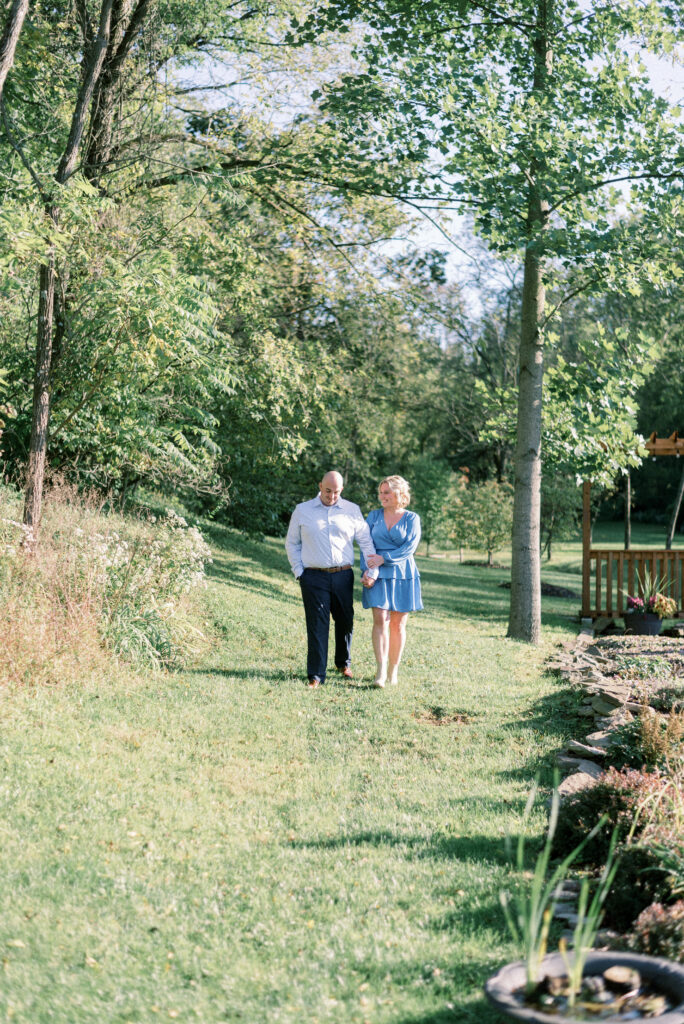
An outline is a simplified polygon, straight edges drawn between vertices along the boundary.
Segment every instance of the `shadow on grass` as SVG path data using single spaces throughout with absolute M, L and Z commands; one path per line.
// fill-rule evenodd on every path
M 513 779 L 532 780 L 537 777 L 543 786 L 552 787 L 556 763 L 555 756 L 566 744 L 570 739 L 579 739 L 592 730 L 592 721 L 578 714 L 586 695 L 566 684 L 559 684 L 556 691 L 543 696 L 531 705 L 529 712 L 525 717 L 512 722 L 506 728 L 514 734 L 533 731 L 556 740 L 557 744 L 553 750 L 527 759 L 520 768 L 500 772 L 501 777 L 505 779 Z
M 305 674 L 303 668 L 301 672 L 284 669 L 260 669 L 256 666 L 252 668 L 219 667 L 205 668 L 189 668 L 183 670 L 183 675 L 212 676 L 228 680 L 265 681 L 289 685 L 303 690 L 307 690 Z M 376 689 L 369 683 L 350 683 L 334 674 L 329 674 L 323 686 L 327 689 L 333 689 L 338 692 Z
M 397 1016 L 394 1024 L 498 1024 L 503 1024 L 504 1018 L 499 1011 L 488 1003 L 483 993 L 484 983 L 498 970 L 500 965 L 486 960 L 459 959 L 452 964 L 442 964 L 439 979 L 439 988 L 432 993 L 432 999 L 439 1004 L 426 1013 Z M 359 965 L 360 973 L 370 981 L 375 979 L 399 990 L 409 984 L 422 983 L 427 986 L 434 985 L 434 967 L 423 963 L 403 964 L 387 971 L 387 964 L 374 962 Z M 463 993 L 468 990 L 480 997 L 464 999 Z M 462 921 L 461 926 L 469 927 L 469 922 Z M 477 920 L 471 923 L 477 925 Z
M 484 861 L 505 866 L 511 863 L 503 838 L 487 836 L 454 836 L 436 833 L 429 839 L 419 836 L 392 832 L 387 830 L 379 831 L 368 830 L 349 835 L 304 839 L 296 839 L 287 842 L 287 848 L 315 851 L 330 851 L 367 846 L 378 848 L 400 847 L 416 860 L 457 861 L 479 865 Z M 480 907 L 473 919 L 482 922 Z M 515 848 L 518 836 L 512 836 L 511 849 Z
M 445 1008 L 426 1015 L 397 1018 L 395 1024 L 456 1024 L 503 1024 L 507 1020 L 503 1016 L 483 998 L 465 1005 L 447 1000 L 448 1004 Z M 488 973 L 483 974 L 483 983 L 494 971 L 488 968 Z
M 237 565 L 228 563 L 224 565 L 219 562 L 214 562 L 208 569 L 207 574 L 209 578 L 229 584 L 234 587 L 255 593 L 262 597 L 266 597 L 290 605 L 300 603 L 298 595 L 289 594 L 281 587 L 276 584 L 264 581 L 263 578 L 255 578 L 250 572 Z M 283 581 L 289 577 L 283 576 Z
M 440 611 L 456 617 L 505 621 L 508 614 L 508 594 L 497 586 L 501 581 L 510 577 L 506 570 L 485 570 L 481 568 L 464 566 L 459 563 L 427 563 L 422 559 L 419 566 L 425 602 L 430 611 Z
M 260 669 L 256 666 L 248 669 L 227 667 L 223 668 L 198 668 L 184 669 L 183 675 L 213 676 L 226 679 L 249 680 L 260 679 L 283 683 L 301 683 L 303 676 L 284 670 L 278 670 Z

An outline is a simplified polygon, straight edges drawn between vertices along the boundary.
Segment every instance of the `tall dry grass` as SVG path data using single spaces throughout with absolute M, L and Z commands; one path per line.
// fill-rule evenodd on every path
M 0 682 L 43 685 L 67 682 L 105 669 L 113 654 L 137 665 L 167 666 L 182 659 L 183 654 L 198 638 L 187 611 L 187 596 L 202 583 L 209 551 L 199 533 L 170 511 L 164 518 L 130 518 L 104 511 L 102 500 L 96 495 L 82 495 L 65 483 L 57 483 L 47 493 L 39 540 L 34 544 L 21 523 L 21 495 L 10 486 L 0 485 L 0 636 L 4 656 L 0 664 Z

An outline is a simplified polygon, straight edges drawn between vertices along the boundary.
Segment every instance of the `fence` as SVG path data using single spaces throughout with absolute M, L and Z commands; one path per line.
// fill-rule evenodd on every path
M 677 615 L 684 613 L 682 605 L 684 577 L 684 550 L 648 549 L 585 549 L 583 571 L 582 616 L 596 618 L 602 616 L 621 616 L 626 606 L 626 594 L 644 596 L 640 583 L 646 573 L 659 580 L 659 590 L 677 601 Z

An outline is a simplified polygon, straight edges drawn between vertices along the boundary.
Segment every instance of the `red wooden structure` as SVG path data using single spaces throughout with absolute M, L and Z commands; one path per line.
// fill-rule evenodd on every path
M 662 582 L 662 590 L 677 602 L 677 616 L 684 616 L 684 550 L 648 549 L 593 548 L 591 543 L 590 482 L 586 480 L 583 485 L 583 559 L 582 582 L 582 617 L 621 616 L 626 604 L 625 591 L 631 595 L 643 594 L 640 583 L 646 568 L 653 579 L 656 575 Z M 658 438 L 654 432 L 645 445 L 651 456 L 684 456 L 684 440 L 676 432 L 667 438 Z

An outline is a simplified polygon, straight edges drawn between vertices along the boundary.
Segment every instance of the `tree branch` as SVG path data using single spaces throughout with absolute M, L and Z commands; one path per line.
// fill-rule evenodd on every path
M 8 16 L 7 21 L 0 43 L 0 98 L 1 100 L 6 78 L 13 64 L 16 48 L 26 14 L 28 10 L 29 0 L 14 0 Z
M 0 113 L 5 134 L 10 145 L 19 156 L 22 163 L 30 175 L 43 202 L 47 203 L 49 197 L 38 175 L 30 163 L 24 152 L 23 148 L 10 129 L 9 120 L 6 109 L 4 98 L 0 97 Z
M 549 208 L 549 214 L 560 208 L 567 202 L 582 195 L 586 195 L 608 185 L 626 181 L 649 180 L 669 181 L 684 177 L 684 165 L 679 169 L 667 173 L 655 172 L 646 172 L 639 174 L 630 174 L 602 180 L 595 182 L 566 194 Z
M 68 140 L 57 171 L 56 180 L 63 185 L 74 172 L 85 125 L 87 111 L 104 64 L 109 38 L 113 0 L 102 0 L 98 33 L 92 44 L 88 56 L 84 58 L 85 65 L 83 79 L 74 111 Z

